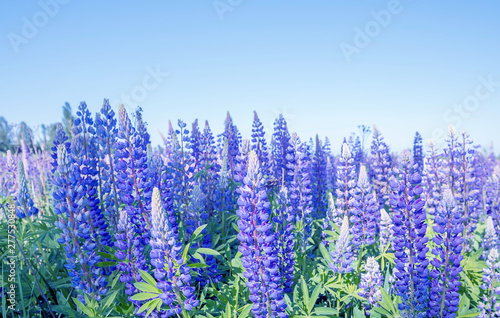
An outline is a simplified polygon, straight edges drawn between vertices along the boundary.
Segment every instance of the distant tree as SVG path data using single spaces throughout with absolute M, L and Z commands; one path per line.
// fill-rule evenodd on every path
M 57 124 L 53 123 L 48 125 L 42 124 L 41 126 L 42 134 L 41 139 L 39 145 L 40 148 L 44 150 L 50 150 L 51 147 L 55 136 Z
M 0 152 L 5 152 L 8 150 L 13 150 L 12 129 L 9 125 L 7 121 L 4 117 L 0 116 Z
M 23 141 L 26 146 L 30 149 L 33 149 L 34 145 L 34 136 L 33 131 L 25 122 L 21 122 L 18 126 L 17 132 L 16 145 L 19 146 L 21 145 L 21 140 Z
M 64 106 L 62 106 L 63 111 L 63 115 L 62 122 L 64 130 L 66 134 L 69 138 L 71 141 L 72 135 L 72 128 L 74 120 L 74 117 L 72 113 L 72 109 L 69 103 L 67 102 L 66 101 Z

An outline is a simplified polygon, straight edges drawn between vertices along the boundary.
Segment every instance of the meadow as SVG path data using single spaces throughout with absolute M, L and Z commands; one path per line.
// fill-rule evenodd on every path
M 500 262 L 498 233 L 500 229 L 500 163 L 493 153 L 475 145 L 467 132 L 458 132 L 451 125 L 441 150 L 431 141 L 424 143 L 419 132 L 402 153 L 392 153 L 380 130 L 360 125 L 359 135 L 330 137 L 343 141 L 341 149 L 333 150 L 327 137 L 304 140 L 288 129 L 284 116 L 276 118 L 273 131 L 265 131 L 258 115 L 254 115 L 250 140 L 244 140 L 228 112 L 223 132 L 212 132 L 209 123 L 167 123 L 162 145 L 152 148 L 147 123 L 143 122 L 141 109 L 128 114 L 125 108 L 113 109 L 106 100 L 94 115 L 82 101 L 69 130 L 57 124 L 50 151 L 24 143 L 0 155 L 0 253 L 2 258 L 1 317 L 298 317 L 500 317 Z

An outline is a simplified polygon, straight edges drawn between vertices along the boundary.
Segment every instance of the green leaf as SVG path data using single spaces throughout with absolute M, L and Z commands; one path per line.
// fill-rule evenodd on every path
M 338 311 L 334 309 L 325 307 L 318 307 L 314 309 L 314 314 L 323 315 L 337 315 L 338 313 Z
M 152 293 L 160 293 L 161 291 L 157 288 L 153 286 L 143 282 L 136 282 L 138 283 L 134 283 L 134 286 L 141 291 Z
M 154 278 L 148 273 L 143 270 L 139 270 L 140 273 L 142 278 L 146 281 L 149 285 L 156 286 L 156 282 Z
M 85 314 L 90 317 L 94 317 L 94 315 L 81 301 L 77 298 L 73 298 L 73 300 L 79 309 Z
M 97 252 L 98 255 L 107 259 L 117 261 L 115 262 L 120 262 L 120 259 L 119 259 L 114 255 L 108 253 L 102 252 Z
M 98 267 L 108 267 L 117 265 L 117 262 L 107 261 L 105 262 L 100 262 L 95 265 Z
M 208 255 L 213 255 L 217 256 L 221 255 L 220 253 L 212 249 L 208 248 L 199 248 L 195 250 L 197 251 L 195 252 Z
M 396 311 L 393 302 L 391 298 L 386 291 L 382 288 L 381 290 L 381 294 L 383 299 L 383 302 L 380 301 L 381 306 L 385 308 L 391 312 L 395 313 Z
M 252 307 L 252 305 L 250 304 L 248 304 L 244 306 L 242 311 L 241 312 L 238 316 L 238 318 L 244 318 L 249 316 L 249 313 Z
M 321 286 L 322 285 L 318 284 L 313 291 L 310 298 L 309 303 L 308 310 L 311 312 L 314 307 L 319 296 L 320 290 L 321 290 Z
M 139 293 L 130 297 L 130 299 L 135 300 L 145 300 L 154 298 L 158 297 L 159 294 L 157 293 Z
M 309 303 L 310 301 L 309 297 L 308 288 L 303 276 L 301 278 L 301 286 L 302 292 L 303 302 L 306 307 L 308 315 L 309 314 L 310 314 L 312 308 L 309 307 Z
M 188 267 L 195 268 L 204 268 L 209 266 L 207 264 L 197 263 L 192 263 L 194 264 L 189 264 Z
M 106 300 L 105 305 L 104 307 L 106 308 L 110 306 L 112 304 L 116 297 L 118 293 L 118 291 L 113 292 L 111 295 L 108 296 Z
M 193 242 L 193 240 L 195 240 L 200 233 L 206 228 L 207 224 L 203 224 L 194 231 L 189 241 L 189 243 Z

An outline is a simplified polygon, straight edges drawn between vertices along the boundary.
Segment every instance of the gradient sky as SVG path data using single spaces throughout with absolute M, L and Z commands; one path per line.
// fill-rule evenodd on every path
M 222 132 L 225 115 L 228 110 L 245 138 L 250 137 L 253 109 L 258 112 L 269 134 L 274 117 L 283 112 L 291 130 L 298 132 L 303 140 L 318 134 L 329 137 L 337 154 L 344 136 L 356 131 L 359 124 L 377 125 L 393 149 L 397 151 L 410 147 L 416 129 L 427 139 L 434 135 L 441 140 L 450 122 L 469 131 L 475 141 L 488 148 L 493 141 L 498 152 L 500 145 L 500 26 L 498 1 L 356 1 L 309 0 L 131 1 L 61 1 L 54 7 L 55 0 L 41 1 L 6 1 L 0 13 L 0 115 L 12 122 L 24 121 L 33 126 L 62 120 L 61 107 L 67 100 L 75 110 L 81 101 L 86 101 L 92 111 L 99 110 L 104 98 L 109 98 L 115 108 L 123 101 L 131 111 L 140 104 L 155 144 L 161 141 L 155 129 L 167 130 L 167 119 L 188 121 L 208 119 L 215 133 Z M 156 80 L 148 74 L 156 69 L 161 72 Z

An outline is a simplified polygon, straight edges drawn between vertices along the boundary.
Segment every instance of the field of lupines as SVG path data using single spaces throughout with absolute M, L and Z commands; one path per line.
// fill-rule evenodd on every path
M 106 100 L 99 112 L 92 116 L 85 103 L 80 103 L 70 136 L 58 125 L 51 153 L 22 145 L 18 151 L 0 156 L 1 241 L 2 269 L 2 317 L 431 317 L 500 317 L 500 264 L 498 235 L 500 228 L 500 161 L 473 143 L 466 132 L 458 132 L 450 126 L 444 149 L 438 149 L 432 141 L 424 147 L 419 133 L 401 154 L 392 154 L 380 131 L 374 127 L 370 145 L 364 150 L 362 137 L 345 139 L 339 153 L 334 156 L 328 139 L 302 140 L 288 129 L 283 115 L 276 119 L 273 132 L 265 132 L 256 112 L 250 140 L 243 140 L 228 113 L 223 133 L 213 133 L 208 123 L 170 123 L 162 147 L 151 148 L 150 136 L 140 110 L 130 115 L 121 106 L 117 115 Z

